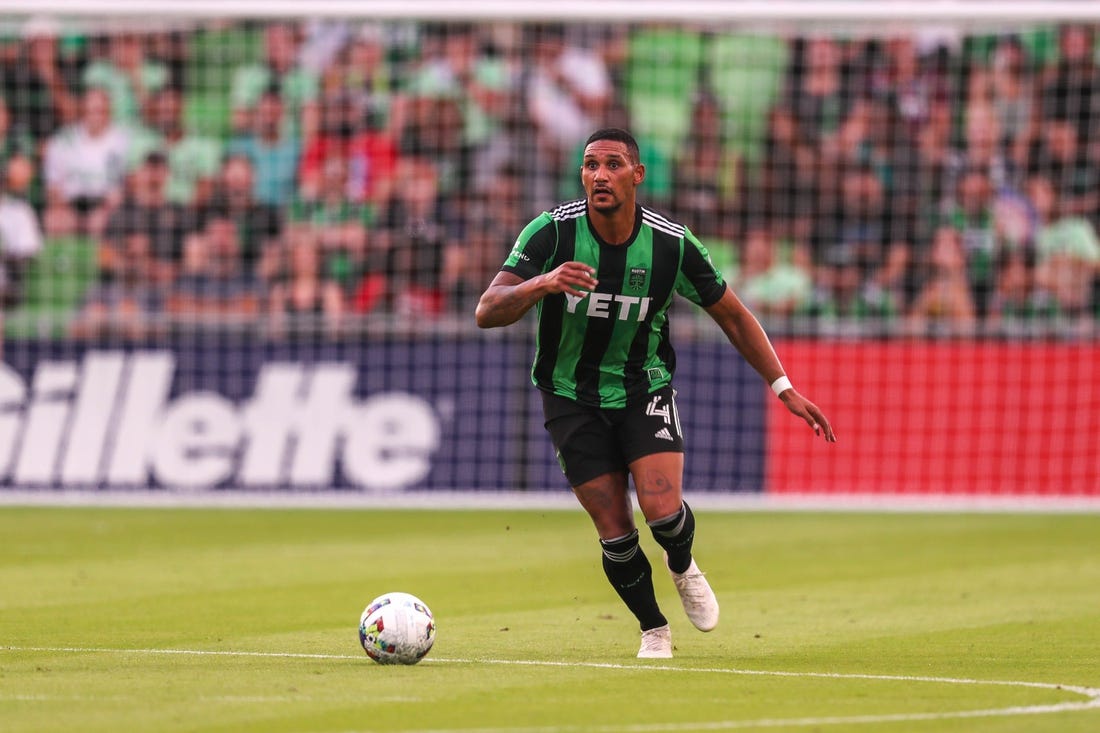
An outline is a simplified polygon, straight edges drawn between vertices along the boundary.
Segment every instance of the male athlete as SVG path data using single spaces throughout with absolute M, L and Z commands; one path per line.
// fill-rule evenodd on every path
M 671 658 L 671 630 L 656 601 L 649 562 L 640 547 L 627 481 L 632 476 L 639 506 L 657 543 L 665 550 L 665 560 L 689 620 L 702 632 L 714 629 L 719 617 L 718 600 L 691 555 L 696 519 L 682 498 L 683 442 L 671 384 L 675 360 L 669 340 L 668 315 L 673 293 L 679 293 L 706 310 L 749 364 L 769 383 L 789 409 L 830 442 L 837 440 L 824 414 L 791 386 L 764 330 L 712 266 L 707 251 L 689 230 L 636 203 L 636 189 L 646 177 L 635 139 L 625 130 L 607 127 L 588 137 L 580 174 L 587 198 L 561 205 L 535 219 L 523 230 L 501 270 L 481 297 L 475 315 L 482 329 L 513 324 L 537 303 L 538 337 L 531 379 L 542 392 L 546 424 L 565 475 L 598 530 L 606 576 L 642 627 L 639 658 Z

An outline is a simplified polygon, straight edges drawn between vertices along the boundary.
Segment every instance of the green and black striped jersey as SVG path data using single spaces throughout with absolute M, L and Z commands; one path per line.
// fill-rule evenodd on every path
M 537 306 L 538 326 L 532 381 L 540 389 L 592 406 L 616 409 L 634 403 L 671 382 L 675 366 L 675 355 L 669 340 L 668 312 L 674 292 L 705 308 L 719 300 L 727 287 L 705 248 L 688 229 L 645 207 L 637 207 L 634 233 L 626 243 L 614 246 L 602 241 L 588 220 L 586 200 L 580 199 L 543 213 L 524 228 L 502 268 L 526 280 L 570 261 L 584 262 L 596 269 L 597 289 L 583 297 L 555 293 L 542 299 Z

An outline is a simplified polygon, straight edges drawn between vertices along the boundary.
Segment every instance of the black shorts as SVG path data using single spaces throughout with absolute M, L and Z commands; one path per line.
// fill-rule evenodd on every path
M 644 402 L 623 408 L 607 409 L 585 406 L 570 399 L 542 392 L 546 429 L 550 434 L 561 468 L 572 486 L 577 486 L 603 474 L 627 471 L 628 465 L 639 458 L 661 452 L 684 452 L 684 443 L 674 399 L 675 392 L 670 385 L 650 394 Z

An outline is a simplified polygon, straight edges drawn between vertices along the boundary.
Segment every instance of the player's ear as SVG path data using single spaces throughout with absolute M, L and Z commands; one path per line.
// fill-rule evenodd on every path
M 636 186 L 641 184 L 644 180 L 646 171 L 645 165 L 641 163 L 637 163 L 634 167 L 634 183 Z

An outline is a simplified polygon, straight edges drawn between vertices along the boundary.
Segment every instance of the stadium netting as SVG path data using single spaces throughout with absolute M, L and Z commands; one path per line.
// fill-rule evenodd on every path
M 346 17 L 188 17 L 138 20 L 87 11 L 68 16 L 0 15 L 0 234 L 3 358 L 0 368 L 0 486 L 11 488 L 145 488 L 196 492 L 247 489 L 398 491 L 404 489 L 565 490 L 528 376 L 534 341 L 531 318 L 504 331 L 478 331 L 472 310 L 525 224 L 542 211 L 582 195 L 578 171 L 583 140 L 598 126 L 626 126 L 639 140 L 647 173 L 639 199 L 695 232 L 728 282 L 765 324 L 796 387 L 830 414 L 841 441 L 827 446 L 785 410 L 701 311 L 681 300 L 670 326 L 679 361 L 676 383 L 688 447 L 687 490 L 790 493 L 1098 496 L 1100 480 L 1100 27 L 1090 22 L 893 23 L 496 19 L 365 18 L 351 9 Z

